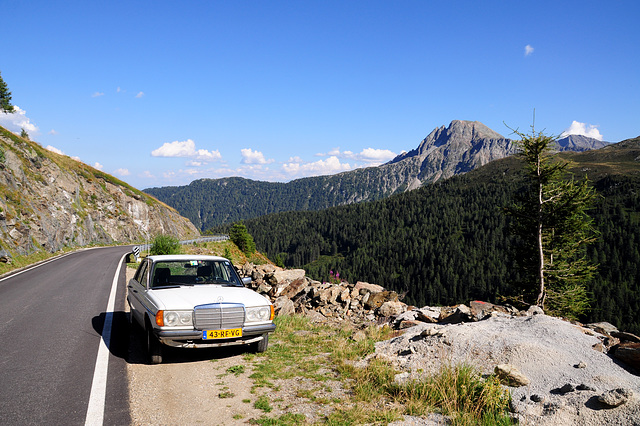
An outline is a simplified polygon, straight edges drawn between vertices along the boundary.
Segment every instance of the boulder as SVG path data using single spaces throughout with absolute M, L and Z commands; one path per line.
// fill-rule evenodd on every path
M 445 324 L 455 324 L 463 322 L 469 322 L 475 320 L 470 308 L 463 304 L 461 304 L 456 306 L 442 309 L 439 319 L 439 322 Z
M 510 364 L 500 364 L 495 367 L 494 371 L 497 377 L 501 383 L 513 387 L 527 386 L 531 381 L 514 366 Z
M 478 320 L 482 320 L 490 317 L 492 313 L 497 312 L 507 314 L 510 312 L 505 307 L 486 302 L 480 301 L 471 301 L 470 304 L 471 315 Z
M 598 396 L 598 401 L 609 407 L 617 407 L 621 405 L 626 403 L 633 394 L 632 390 L 623 388 L 618 388 L 606 392 Z
M 417 314 L 416 318 L 421 321 L 429 323 L 433 323 L 438 322 L 441 314 L 441 308 L 437 307 L 424 307 L 417 310 Z
M 352 291 L 352 298 L 360 294 L 364 294 L 364 292 L 374 293 L 378 293 L 384 291 L 385 289 L 379 285 L 366 283 L 367 282 L 357 282 Z
M 274 310 L 276 314 L 281 315 L 291 315 L 295 313 L 295 307 L 293 302 L 288 298 L 284 296 L 279 296 L 274 302 Z
M 623 332 L 616 331 L 611 333 L 611 336 L 618 339 L 623 342 L 640 343 L 640 337 L 637 336 L 631 333 Z
M 396 292 L 390 291 L 382 291 L 377 293 L 371 293 L 367 299 L 365 303 L 365 308 L 370 309 L 376 309 L 382 306 L 386 302 L 391 301 L 398 302 L 398 296 Z
M 404 312 L 407 306 L 403 303 L 398 301 L 388 301 L 383 303 L 378 310 L 378 314 L 385 317 L 394 317 Z
M 601 334 L 608 335 L 609 335 L 613 332 L 617 332 L 618 330 L 616 327 L 611 324 L 607 322 L 598 322 L 600 323 L 595 323 L 587 324 L 586 327 L 591 329 Z
M 286 287 L 282 290 L 281 295 L 292 299 L 307 287 L 307 283 L 305 279 L 297 279 L 292 282 Z
M 617 346 L 613 355 L 615 358 L 636 369 L 640 372 L 640 343 L 622 343 Z
M 296 280 L 304 279 L 306 272 L 302 269 L 292 269 L 290 270 L 277 270 L 273 273 L 272 278 L 277 284 L 284 283 L 290 283 Z

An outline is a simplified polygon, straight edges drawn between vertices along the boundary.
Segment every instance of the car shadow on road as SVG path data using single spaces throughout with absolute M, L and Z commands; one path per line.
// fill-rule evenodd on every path
M 146 336 L 139 326 L 129 324 L 129 312 L 117 311 L 112 314 L 111 334 L 108 347 L 112 355 L 123 359 L 130 364 L 148 364 L 145 346 Z M 209 360 L 229 358 L 251 352 L 249 346 L 244 345 L 214 348 L 191 349 L 185 348 L 174 348 L 163 345 L 163 364 L 196 362 Z M 106 314 L 104 312 L 92 319 L 93 329 L 102 336 Z

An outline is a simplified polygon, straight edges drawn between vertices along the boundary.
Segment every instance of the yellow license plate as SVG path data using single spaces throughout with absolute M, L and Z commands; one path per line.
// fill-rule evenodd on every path
M 207 330 L 203 331 L 203 340 L 235 338 L 242 337 L 242 328 L 235 328 L 237 329 L 213 330 Z

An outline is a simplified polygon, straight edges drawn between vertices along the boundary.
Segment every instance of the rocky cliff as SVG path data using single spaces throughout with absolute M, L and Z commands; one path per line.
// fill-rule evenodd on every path
M 141 241 L 161 233 L 187 238 L 199 235 L 198 231 L 189 220 L 181 216 L 173 209 L 111 176 L 69 157 L 48 151 L 35 142 L 23 139 L 0 127 L 0 256 L 26 255 L 39 250 L 54 252 L 65 246 L 82 246 L 93 244 L 127 243 Z

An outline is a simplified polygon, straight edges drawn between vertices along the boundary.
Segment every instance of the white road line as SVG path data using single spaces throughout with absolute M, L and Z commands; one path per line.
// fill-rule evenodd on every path
M 7 276 L 3 278 L 0 278 L 0 282 L 14 277 L 49 263 L 53 262 L 62 258 L 70 255 L 74 253 L 72 252 L 68 253 L 58 256 L 22 270 L 14 273 L 9 272 Z
M 112 323 L 118 279 L 124 258 L 129 253 L 125 253 L 121 258 L 114 277 L 105 315 L 105 319 L 96 362 L 85 423 L 86 426 L 90 425 L 94 426 L 103 425 L 106 392 L 109 351 Z

